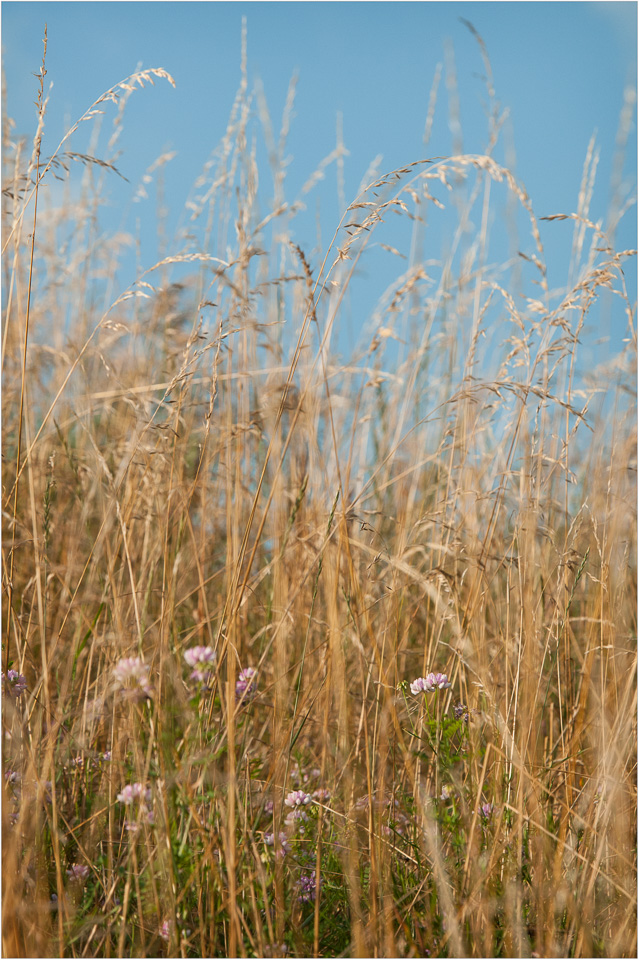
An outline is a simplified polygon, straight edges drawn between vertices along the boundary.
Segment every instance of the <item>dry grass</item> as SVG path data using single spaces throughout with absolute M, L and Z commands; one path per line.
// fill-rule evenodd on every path
M 245 76 L 221 146 L 190 198 L 188 233 L 126 292 L 110 289 L 123 239 L 97 233 L 95 216 L 130 93 L 164 71 L 138 75 L 102 97 L 119 105 L 106 158 L 85 156 L 81 198 L 54 211 L 36 205 L 42 185 L 67 157 L 64 142 L 48 163 L 39 154 L 45 95 L 32 156 L 4 130 L 3 520 L 3 667 L 25 675 L 28 688 L 18 699 L 5 695 L 3 716 L 5 788 L 3 806 L 3 943 L 6 956 L 281 956 L 414 956 L 636 956 L 636 797 L 635 306 L 628 301 L 623 274 L 635 264 L 609 245 L 614 226 L 588 220 L 597 154 L 589 152 L 573 226 L 570 283 L 563 291 L 549 290 L 540 229 L 524 189 L 494 158 L 501 120 L 493 102 L 486 154 L 418 162 L 364 185 L 322 256 L 294 246 L 294 217 L 305 196 L 286 202 L 282 159 L 293 94 L 276 145 L 262 98 L 255 118 Z M 362 350 L 344 362 L 336 353 L 345 306 L 376 243 L 403 255 L 401 271 L 369 321 Z M 603 295 L 628 315 L 628 341 L 607 369 L 582 369 L 579 338 Z M 494 199 L 524 213 L 523 259 L 491 265 L 489 227 Z M 151 786 L 154 820 L 127 831 L 117 794 L 134 781 Z M 119 658 L 140 656 L 149 667 L 150 698 L 124 698 L 112 675 Z M 194 687 L 182 654 L 197 643 L 218 652 L 208 689 Z M 311 805 L 305 832 L 283 824 L 289 790 L 330 791 Z M 443 203 L 458 215 L 451 244 L 428 261 L 423 252 Z M 251 146 L 253 129 L 263 129 L 272 162 L 273 194 L 264 198 Z M 419 700 L 405 684 L 432 670 L 448 673 L 452 687 Z M 236 697 L 238 673 L 249 665 L 257 669 L 257 695 Z M 283 858 L 263 838 L 283 829 L 292 848 Z M 298 901 L 300 876 L 314 870 L 313 899 Z M 344 154 L 340 141 L 304 190 Z M 90 869 L 82 883 L 66 878 L 74 862 Z

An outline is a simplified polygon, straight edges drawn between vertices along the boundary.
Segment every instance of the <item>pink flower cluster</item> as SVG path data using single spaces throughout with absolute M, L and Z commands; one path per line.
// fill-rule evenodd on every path
M 443 689 L 450 688 L 451 684 L 446 674 L 438 673 L 430 673 L 425 677 L 418 678 L 410 684 L 410 690 L 413 695 L 417 695 L 422 692 L 428 693 L 433 692 L 438 689 Z
M 257 689 L 254 680 L 257 674 L 257 669 L 250 667 L 241 670 L 236 684 L 236 698 L 244 700 L 252 699 L 257 694 Z
M 290 777 L 293 782 L 307 784 L 312 780 L 317 780 L 321 775 L 321 771 L 319 768 L 315 767 L 309 770 L 302 768 L 296 760 L 291 767 L 290 773 Z
M 283 858 L 289 853 L 291 849 L 289 841 L 285 832 L 280 831 L 279 835 L 280 843 L 279 857 Z M 264 833 L 264 841 L 267 846 L 274 846 L 275 837 L 273 833 Z
M 491 803 L 487 802 L 480 805 L 480 813 L 483 818 L 487 820 L 491 817 L 495 806 Z
M 69 881 L 80 883 L 84 882 L 88 878 L 90 871 L 88 866 L 75 863 L 66 871 Z
M 184 658 L 188 666 L 192 668 L 191 679 L 201 683 L 208 683 L 211 679 L 213 675 L 212 668 L 216 661 L 216 653 L 211 646 L 195 646 L 185 651 Z
M 469 723 L 469 715 L 468 710 L 465 704 L 460 703 L 455 705 L 453 711 L 455 719 L 458 720 L 463 719 L 465 723 Z
M 122 792 L 117 795 L 117 801 L 128 807 L 133 805 L 137 800 L 142 819 L 150 824 L 154 824 L 154 814 L 151 807 L 152 801 L 152 794 L 150 788 L 146 788 L 141 782 L 127 785 L 123 788 Z M 126 821 L 126 827 L 127 831 L 135 833 L 139 827 L 138 821 Z
M 113 671 L 113 676 L 118 686 L 124 691 L 125 695 L 133 699 L 144 699 L 152 696 L 152 692 L 149 680 L 149 668 L 140 657 L 133 658 L 123 658 L 119 660 Z
M 285 799 L 285 805 L 294 808 L 310 803 L 312 799 L 311 795 L 302 790 L 297 790 L 289 793 Z
M 296 884 L 298 891 L 298 896 L 297 898 L 299 902 L 313 902 L 315 899 L 317 883 L 316 880 L 316 871 L 314 870 L 309 874 L 302 874 Z M 320 888 L 321 886 L 321 877 L 320 879 Z
M 329 800 L 331 796 L 331 791 L 326 788 L 319 788 L 313 791 L 312 798 L 320 802 Z
M 127 785 L 123 788 L 122 792 L 117 795 L 117 801 L 125 805 L 131 805 L 137 800 L 141 802 L 145 800 L 147 804 L 151 804 L 151 792 L 150 788 L 145 788 L 143 784 L 139 783 L 135 783 Z
M 302 790 L 297 790 L 289 793 L 285 799 L 285 805 L 292 808 L 285 819 L 285 823 L 287 826 L 304 832 L 304 822 L 308 820 L 308 816 L 304 808 L 312 801 L 311 795 Z
M 6 676 L 4 672 L 1 673 L 1 678 L 3 691 L 8 695 L 17 699 L 26 689 L 27 685 L 26 678 L 16 670 L 9 669 Z
M 305 822 L 309 820 L 308 815 L 303 807 L 296 807 L 290 811 L 285 819 L 285 825 L 290 828 L 298 829 L 303 833 L 305 829 Z

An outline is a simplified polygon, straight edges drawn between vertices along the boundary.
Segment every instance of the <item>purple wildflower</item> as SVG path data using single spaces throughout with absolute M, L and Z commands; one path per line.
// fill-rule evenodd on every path
M 211 679 L 213 674 L 211 669 L 216 661 L 216 653 L 211 646 L 195 646 L 185 651 L 184 658 L 188 666 L 193 668 L 190 678 L 191 679 L 201 683 L 208 683 Z
M 125 695 L 133 699 L 144 699 L 151 696 L 152 692 L 149 682 L 149 668 L 141 658 L 121 658 L 112 672 L 117 685 L 124 691 Z
M 16 670 L 9 669 L 6 677 L 3 671 L 1 674 L 2 688 L 7 695 L 17 699 L 27 689 L 27 682 L 25 677 Z
M 151 792 L 150 788 L 145 788 L 142 783 L 133 783 L 125 786 L 120 794 L 117 795 L 117 801 L 126 805 L 132 805 L 136 799 L 140 801 L 144 799 L 147 803 L 151 803 Z
M 303 807 L 294 807 L 288 814 L 285 820 L 285 824 L 290 827 L 297 825 L 303 832 L 304 828 L 303 824 L 308 820 L 308 816 Z
M 248 667 L 240 671 L 238 679 L 236 682 L 236 698 L 246 700 L 251 699 L 256 695 L 257 691 L 256 685 L 254 679 L 257 673 L 256 668 Z
M 90 871 L 88 866 L 74 863 L 66 872 L 70 881 L 79 883 L 83 882 L 88 878 Z
M 286 835 L 282 830 L 279 834 L 280 844 L 280 849 L 279 853 L 280 857 L 286 856 L 291 850 L 290 844 Z M 274 846 L 275 837 L 274 833 L 264 833 L 264 841 L 267 846 Z
M 299 902 L 313 902 L 315 899 L 317 882 L 316 881 L 316 871 L 314 870 L 309 874 L 302 874 L 296 884 L 298 891 L 298 896 L 297 898 Z M 321 885 L 321 877 L 320 879 L 320 887 Z
M 307 784 L 310 780 L 319 778 L 321 774 L 321 770 L 317 767 L 313 768 L 308 771 L 300 767 L 299 763 L 295 762 L 290 771 L 290 776 L 293 782 Z
M 416 695 L 422 692 L 430 693 L 438 689 L 444 689 L 449 688 L 451 684 L 446 674 L 436 673 L 430 673 L 425 677 L 418 678 L 410 684 L 411 694 Z
M 453 711 L 455 719 L 458 720 L 462 719 L 468 724 L 469 718 L 468 709 L 466 705 L 461 703 L 457 703 L 459 704 L 455 705 Z
M 125 821 L 125 829 L 129 832 L 134 834 L 138 832 L 140 828 L 140 820 L 143 820 L 152 825 L 155 821 L 155 816 L 151 807 L 152 801 L 152 793 L 150 788 L 146 788 L 141 782 L 127 785 L 123 788 L 122 792 L 117 795 L 117 801 L 128 807 L 133 805 L 137 800 L 139 804 L 139 818 L 135 820 L 129 820 Z
M 285 799 L 285 805 L 294 808 L 302 806 L 310 803 L 312 799 L 311 795 L 301 790 L 293 791 L 288 794 Z
M 159 935 L 163 940 L 168 941 L 170 940 L 172 927 L 173 925 L 171 920 L 165 919 L 162 923 L 159 931 Z
M 314 800 L 321 801 L 326 801 L 330 799 L 331 795 L 331 791 L 326 788 L 319 788 L 314 790 L 312 796 Z
M 104 763 L 112 761 L 112 752 L 109 750 L 92 759 L 91 763 L 92 769 L 97 769 Z
M 147 822 L 148 824 L 153 825 L 155 821 L 155 814 L 152 810 L 143 805 L 140 805 L 140 813 L 141 819 Z M 129 820 L 125 822 L 125 828 L 128 833 L 136 834 L 140 829 L 140 821 L 133 821 Z
M 483 818 L 487 820 L 490 819 L 494 809 L 494 805 L 488 802 L 480 805 L 480 812 Z

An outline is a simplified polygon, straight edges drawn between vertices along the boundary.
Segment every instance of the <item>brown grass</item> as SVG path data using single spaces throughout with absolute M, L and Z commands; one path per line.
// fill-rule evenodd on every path
M 623 279 L 631 251 L 614 252 L 605 228 L 588 220 L 596 153 L 589 151 L 573 225 L 571 283 L 562 291 L 549 290 L 540 228 L 530 199 L 511 173 L 493 159 L 501 119 L 493 110 L 486 154 L 419 161 L 364 185 L 321 257 L 294 245 L 295 204 L 286 201 L 282 161 L 288 116 L 277 148 L 261 101 L 260 112 L 275 174 L 269 215 L 258 190 L 246 65 L 218 159 L 191 195 L 189 230 L 199 238 L 166 253 L 125 292 L 110 289 L 123 240 L 98 233 L 91 217 L 112 168 L 115 138 L 132 88 L 168 74 L 148 70 L 101 97 L 119 104 L 112 142 L 100 165 L 86 155 L 80 200 L 54 211 L 35 201 L 65 147 L 44 165 L 37 134 L 31 160 L 5 129 L 3 397 L 3 666 L 24 673 L 29 687 L 19 700 L 3 699 L 3 768 L 18 771 L 20 783 L 6 786 L 3 805 L 3 939 L 5 956 L 265 956 L 284 943 L 299 956 L 636 956 L 636 572 L 635 311 Z M 365 347 L 347 361 L 338 358 L 341 319 L 359 270 L 379 242 L 402 270 L 370 320 Z M 330 790 L 309 832 L 281 862 L 263 845 L 264 832 L 281 830 L 284 795 L 307 781 Z M 628 315 L 628 341 L 607 369 L 583 369 L 578 343 L 603 294 Z M 522 208 L 529 224 L 521 266 L 489 263 L 490 215 L 495 195 Z M 150 667 L 153 697 L 144 703 L 121 699 L 111 678 L 119 658 L 141 656 Z M 152 785 L 155 823 L 127 833 L 116 795 L 132 781 Z M 196 643 L 217 649 L 213 689 L 192 700 L 182 653 Z M 458 212 L 451 246 L 427 261 L 428 228 L 443 203 Z M 432 670 L 446 671 L 453 687 L 427 699 L 432 719 L 402 685 Z M 323 882 L 314 906 L 296 904 L 294 881 L 306 853 Z M 236 701 L 237 674 L 248 664 L 258 669 L 258 697 Z M 406 220 L 404 250 L 386 241 L 387 221 Z M 91 867 L 84 888 L 66 879 L 71 862 Z M 468 725 L 446 726 L 458 701 L 471 712 Z M 341 142 L 306 187 L 344 154 Z M 444 786 L 457 794 L 454 807 L 438 799 Z M 168 944 L 158 937 L 164 919 L 173 922 Z M 495 805 L 487 821 L 479 805 Z

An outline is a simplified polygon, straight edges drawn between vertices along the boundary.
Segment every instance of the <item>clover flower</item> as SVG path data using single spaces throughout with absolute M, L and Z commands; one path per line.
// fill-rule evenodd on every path
M 139 809 L 140 815 L 140 820 L 129 820 L 125 821 L 125 827 L 126 831 L 134 835 L 139 832 L 141 825 L 141 821 L 145 821 L 147 824 L 152 825 L 155 823 L 155 815 L 152 809 L 146 807 L 145 805 L 141 804 Z
M 321 770 L 316 767 L 309 770 L 308 771 L 300 767 L 299 763 L 295 762 L 290 771 L 290 777 L 293 782 L 307 784 L 312 779 L 316 780 L 321 774 Z
M 132 805 L 136 800 L 140 801 L 145 800 L 147 804 L 151 802 L 151 792 L 150 788 L 145 788 L 141 782 L 127 785 L 123 788 L 122 792 L 117 795 L 117 801 L 125 805 Z
M 285 799 L 285 805 L 293 808 L 308 804 L 312 799 L 311 795 L 302 790 L 296 790 L 298 791 L 293 791 L 288 794 Z
M 75 863 L 65 871 L 70 881 L 79 883 L 83 882 L 88 878 L 90 871 L 88 866 Z
M 417 695 L 422 692 L 430 693 L 438 689 L 444 689 L 449 688 L 451 684 L 446 674 L 436 673 L 430 673 L 425 677 L 421 677 L 410 683 L 410 690 L 413 695 Z
M 308 821 L 308 816 L 303 807 L 296 807 L 290 811 L 285 820 L 285 824 L 290 827 L 299 826 L 303 833 L 304 827 L 304 822 Z
M 313 902 L 315 899 L 317 883 L 316 878 L 316 871 L 314 870 L 309 874 L 302 874 L 296 883 L 298 894 L 297 898 L 299 902 Z M 321 885 L 321 877 L 320 879 L 320 887 Z
M 285 856 L 290 853 L 291 847 L 286 834 L 281 830 L 279 834 L 280 844 L 279 856 L 283 858 Z M 264 833 L 264 841 L 267 846 L 274 846 L 275 838 L 274 833 Z
M 140 657 L 133 658 L 121 658 L 113 670 L 113 676 L 117 684 L 128 697 L 135 699 L 143 699 L 151 697 L 152 692 L 149 682 L 149 668 Z
M 109 750 L 92 759 L 91 764 L 92 769 L 99 769 L 103 763 L 111 762 L 112 758 L 112 752 Z
M 145 821 L 149 824 L 155 823 L 155 816 L 151 807 L 152 801 L 152 794 L 151 789 L 146 787 L 141 783 L 133 783 L 125 786 L 121 792 L 117 796 L 117 801 L 128 807 L 132 806 L 137 800 L 139 804 L 139 819 L 125 821 L 125 829 L 129 832 L 135 834 L 140 828 L 140 819 Z
M 240 671 L 235 690 L 237 700 L 245 699 L 244 700 L 252 699 L 257 694 L 257 688 L 254 679 L 257 673 L 256 668 L 248 667 Z
M 318 801 L 326 801 L 330 799 L 331 795 L 331 791 L 326 788 L 319 788 L 313 791 L 312 798 Z
M 190 678 L 191 679 L 201 683 L 208 683 L 211 679 L 213 674 L 211 669 L 217 660 L 216 653 L 211 646 L 196 646 L 189 649 L 184 652 L 184 658 L 188 666 L 193 668 Z
M 463 719 L 467 724 L 469 720 L 469 715 L 467 706 L 459 702 L 453 709 L 454 716 L 456 720 Z
M 16 670 L 9 669 L 6 676 L 4 672 L 1 673 L 2 688 L 7 695 L 18 699 L 27 687 L 27 682 L 25 677 Z
M 304 832 L 304 823 L 309 819 L 304 807 L 313 801 L 311 795 L 302 790 L 290 791 L 285 800 L 285 805 L 291 808 L 285 820 L 285 824 L 290 827 L 296 827 Z
M 494 805 L 488 802 L 480 805 L 480 812 L 482 817 L 487 820 L 491 817 L 494 809 Z

